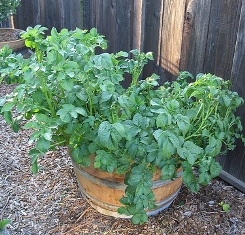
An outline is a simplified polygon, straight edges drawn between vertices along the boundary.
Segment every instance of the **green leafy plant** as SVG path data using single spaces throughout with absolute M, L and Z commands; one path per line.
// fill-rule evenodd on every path
M 155 208 L 155 197 L 152 191 L 152 178 L 155 171 L 159 168 L 162 172 L 161 179 L 175 179 L 177 170 L 182 166 L 184 183 L 195 193 L 199 190 L 200 185 L 207 185 L 211 179 L 220 174 L 221 166 L 215 160 L 216 156 L 234 148 L 236 139 L 244 140 L 240 118 L 234 114 L 238 106 L 243 105 L 243 99 L 239 97 L 237 93 L 229 90 L 230 83 L 212 74 L 199 74 L 195 79 L 189 72 L 182 72 L 176 80 L 171 83 L 167 82 L 162 86 L 158 85 L 158 76 L 154 74 L 143 80 L 139 80 L 142 69 L 148 61 L 153 59 L 152 53 L 141 53 L 134 49 L 130 53 L 124 52 L 95 54 L 96 48 L 106 49 L 107 43 L 103 36 L 98 34 L 95 28 L 89 31 L 77 29 L 73 31 L 64 29 L 59 32 L 53 27 L 50 37 L 44 37 L 45 28 L 40 26 L 28 29 L 22 36 L 26 41 L 26 45 L 36 52 L 25 60 L 20 54 L 15 55 L 6 47 L 1 50 L 0 57 L 0 72 L 2 77 L 8 83 L 17 83 L 16 87 L 12 93 L 0 98 L 0 110 L 6 121 L 16 132 L 21 128 L 33 130 L 29 142 L 35 142 L 35 146 L 30 150 L 29 154 L 32 158 L 32 172 L 38 172 L 38 157 L 44 154 L 49 150 L 55 150 L 57 146 L 68 146 L 73 161 L 85 167 L 91 164 L 90 155 L 96 154 L 94 167 L 111 173 L 126 174 L 125 180 L 126 188 L 124 197 L 120 200 L 123 205 L 118 211 L 124 214 L 132 216 L 132 223 L 141 224 L 147 220 L 146 210 Z M 131 85 L 126 89 L 120 83 L 125 79 L 126 75 L 132 79 Z
M 7 219 L 2 219 L 4 220 L 0 220 L 0 235 L 1 233 L 2 232 L 3 232 L 6 225 L 10 223 L 11 221 Z
M 0 22 L 1 22 L 8 19 L 11 14 L 15 14 L 16 12 L 17 7 L 20 5 L 21 1 L 22 0 L 1 0 L 0 3 Z
M 222 201 L 217 204 L 222 207 L 223 211 L 228 212 L 226 213 L 230 212 L 230 205 L 229 204 Z

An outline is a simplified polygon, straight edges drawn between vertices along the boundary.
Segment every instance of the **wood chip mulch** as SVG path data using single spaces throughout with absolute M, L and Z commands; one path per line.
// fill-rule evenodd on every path
M 16 234 L 31 235 L 50 235 L 57 234 L 64 235 L 87 234 L 116 235 L 120 234 L 125 235 L 141 235 L 145 234 L 150 235 L 173 235 L 206 234 L 217 235 L 222 234 L 239 235 L 245 234 L 245 194 L 237 190 L 220 179 L 213 180 L 207 187 L 203 187 L 199 193 L 195 194 L 190 192 L 183 186 L 179 195 L 171 206 L 166 210 L 150 218 L 148 222 L 143 225 L 132 225 L 128 219 L 119 219 L 102 215 L 94 210 L 83 198 L 77 184 L 70 160 L 65 149 L 60 149 L 56 152 L 50 152 L 44 157 L 40 159 L 40 172 L 34 176 L 30 170 L 30 159 L 28 155 L 29 146 L 28 141 L 29 132 L 25 131 L 21 131 L 16 134 L 6 125 L 1 115 L 0 120 L 0 219 L 10 219 L 11 223 L 6 228 L 6 233 L 12 235 Z M 0 97 L 4 94 L 10 92 L 13 87 L 9 85 L 2 84 L 0 87 Z M 217 205 L 222 201 L 229 204 L 231 208 L 230 212 L 224 212 L 221 206 Z
M 21 30 L 18 29 L 10 30 L 2 28 L 0 31 L 0 42 L 6 42 L 13 41 L 19 39 L 20 39 L 20 34 Z

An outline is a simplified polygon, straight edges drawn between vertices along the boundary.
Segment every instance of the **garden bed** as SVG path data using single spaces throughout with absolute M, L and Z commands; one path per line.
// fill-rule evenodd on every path
M 179 195 L 169 209 L 151 218 L 143 225 L 133 225 L 129 220 L 123 219 L 118 219 L 102 215 L 95 211 L 83 198 L 77 185 L 70 160 L 65 149 L 60 149 L 56 152 L 48 152 L 46 157 L 40 159 L 40 172 L 36 175 L 31 174 L 30 167 L 31 163 L 27 153 L 31 147 L 28 143 L 28 137 L 30 133 L 26 131 L 21 131 L 17 134 L 12 132 L 9 126 L 6 125 L 1 115 L 0 120 L 0 160 L 0 219 L 10 219 L 12 222 L 6 227 L 11 235 L 18 234 L 28 235 L 31 234 L 53 234 L 71 235 L 74 234 L 102 234 L 106 235 L 113 234 L 137 234 L 158 235 L 171 234 L 175 235 L 188 234 L 245 234 L 245 195 L 219 179 L 215 179 L 207 187 L 203 187 L 198 194 L 191 193 L 183 186 Z M 0 88 L 0 96 L 11 91 L 12 86 L 2 84 Z M 230 212 L 224 212 L 221 206 L 217 205 L 222 201 L 229 204 L 231 208 Z

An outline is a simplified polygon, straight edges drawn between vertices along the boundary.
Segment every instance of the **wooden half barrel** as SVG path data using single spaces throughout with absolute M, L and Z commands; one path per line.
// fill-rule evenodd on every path
M 122 218 L 131 218 L 128 216 L 117 213 L 117 209 L 122 205 L 119 200 L 125 193 L 124 175 L 113 174 L 94 168 L 92 163 L 89 167 L 84 168 L 72 161 L 77 180 L 79 185 L 82 193 L 92 207 L 96 209 L 99 212 L 106 215 Z M 160 180 L 160 174 L 156 174 L 153 178 L 153 186 L 152 188 L 155 195 L 156 202 L 157 208 L 146 212 L 149 216 L 154 215 L 165 209 L 167 209 L 176 197 L 177 196 L 182 184 L 181 170 L 179 170 L 177 179 L 172 180 L 168 180 L 164 181 Z
M 12 50 L 16 51 L 22 49 L 24 46 L 25 48 L 25 40 L 19 37 L 20 32 L 24 31 L 23 30 L 10 28 L 0 28 L 0 34 L 2 38 L 4 34 L 4 37 L 8 38 L 17 38 L 15 39 L 11 39 L 8 41 L 0 42 L 0 49 L 1 49 L 6 45 L 8 45 Z

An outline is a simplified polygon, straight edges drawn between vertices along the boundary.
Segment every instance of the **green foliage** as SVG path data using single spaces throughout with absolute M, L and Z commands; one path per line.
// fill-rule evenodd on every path
M 222 207 L 223 211 L 228 212 L 226 213 L 230 212 L 230 205 L 229 204 L 222 201 L 217 204 Z
M 16 13 L 16 9 L 20 4 L 21 0 L 1 0 L 0 5 L 0 22 L 1 22 L 8 19 L 11 14 L 15 14 Z
M 0 232 L 2 232 L 3 231 L 5 226 L 11 222 L 11 221 L 7 219 L 2 219 L 4 220 L 0 220 Z
M 240 117 L 235 116 L 236 109 L 244 103 L 237 93 L 229 90 L 229 82 L 210 74 L 198 74 L 195 80 L 189 72 L 182 72 L 175 81 L 165 83 L 162 87 L 158 87 L 158 76 L 154 74 L 144 80 L 139 80 L 143 67 L 152 57 L 151 53 L 141 53 L 136 50 L 130 52 L 106 53 L 96 54 L 97 48 L 106 49 L 107 43 L 103 36 L 98 34 L 95 28 L 89 31 L 77 29 L 73 31 L 52 29 L 50 36 L 44 38 L 45 27 L 37 26 L 33 28 L 29 27 L 22 37 L 26 39 L 26 45 L 35 51 L 29 58 L 25 59 L 20 55 L 15 55 L 6 47 L 0 51 L 0 73 L 6 82 L 18 84 L 12 93 L 0 98 L 0 109 L 7 123 L 17 132 L 20 128 L 33 129 L 29 141 L 35 143 L 35 147 L 28 152 L 32 159 L 32 171 L 36 173 L 38 169 L 39 156 L 44 154 L 49 150 L 55 150 L 55 146 L 67 146 L 70 150 L 71 157 L 77 163 L 85 167 L 91 164 L 90 155 L 95 154 L 94 167 L 111 173 L 126 174 L 125 183 L 127 185 L 124 197 L 120 200 L 123 205 L 118 212 L 132 216 L 132 223 L 143 224 L 147 219 L 146 211 L 155 208 L 155 197 L 151 189 L 153 172 L 158 168 L 161 172 L 161 179 L 170 180 L 177 177 L 177 170 L 182 166 L 184 183 L 195 193 L 199 190 L 200 185 L 207 185 L 211 179 L 220 174 L 221 166 L 215 160 L 216 155 L 234 149 L 236 139 L 243 139 Z M 127 88 L 123 88 L 121 84 L 126 75 L 132 77 L 132 84 Z

